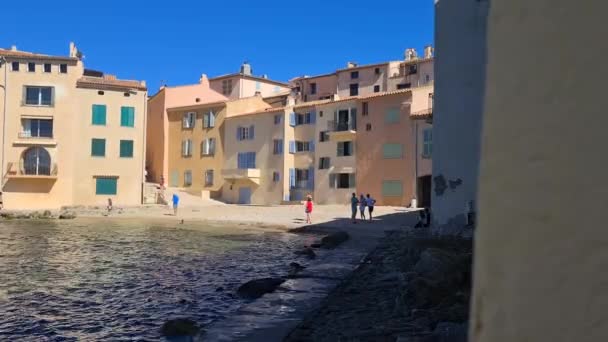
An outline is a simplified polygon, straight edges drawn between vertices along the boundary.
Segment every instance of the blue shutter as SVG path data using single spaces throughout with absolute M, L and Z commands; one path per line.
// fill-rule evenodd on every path
M 289 170 L 289 184 L 290 188 L 295 188 L 295 181 L 296 183 L 295 176 L 295 169 L 291 168 Z
M 314 188 L 314 167 L 310 167 L 308 171 L 308 189 L 313 190 Z
M 293 154 L 294 153 L 296 152 L 296 142 L 294 141 L 290 141 L 289 144 L 289 153 Z
M 250 128 L 249 135 L 249 139 L 252 140 L 253 140 L 255 136 L 254 133 L 254 125 L 251 125 Z
M 309 150 L 312 152 L 316 151 L 315 150 L 314 140 L 311 140 L 309 143 Z
M 311 115 L 310 122 L 311 124 L 315 124 L 316 122 L 316 111 L 313 110 L 310 114 Z
M 256 168 L 256 154 L 255 152 L 251 152 L 250 155 L 251 160 L 250 163 L 250 168 Z
M 135 108 L 133 107 L 128 107 L 130 108 L 129 113 L 130 111 L 129 120 L 129 125 L 130 127 L 134 127 L 135 113 Z
M 279 154 L 283 154 L 283 147 L 284 143 L 283 139 L 280 139 L 279 142 Z
M 237 167 L 238 169 L 242 169 L 243 167 L 243 155 L 242 153 L 238 153 L 237 158 L 238 159 L 237 163 Z
M 241 128 L 239 125 L 236 130 L 236 137 L 237 141 L 240 141 L 241 139 L 240 140 L 241 136 Z
M 289 125 L 292 127 L 296 126 L 296 114 L 293 112 L 291 112 L 289 118 Z

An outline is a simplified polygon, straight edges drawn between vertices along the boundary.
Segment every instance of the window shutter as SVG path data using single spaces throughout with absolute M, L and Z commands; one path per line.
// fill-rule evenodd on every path
M 356 183 L 355 185 L 356 178 L 354 173 L 350 173 L 352 174 L 349 174 L 349 184 L 350 188 L 356 188 Z
M 350 117 L 350 127 L 348 127 L 352 130 L 356 130 L 357 124 L 356 126 L 357 109 L 355 108 L 351 108 Z
M 187 128 L 188 122 L 188 118 L 186 117 L 188 117 L 187 113 L 183 115 L 183 119 L 182 126 L 183 128 Z
M 337 145 L 337 156 L 344 156 L 345 149 L 344 148 L 344 143 L 342 142 L 338 142 Z
M 309 143 L 309 151 L 314 152 L 315 150 L 314 140 L 311 140 Z
M 279 142 L 279 154 L 283 154 L 283 148 L 284 142 L 283 144 L 283 139 L 280 139 Z
M 314 190 L 314 168 L 312 165 L 308 170 L 308 189 L 313 190 Z
M 240 141 L 241 139 L 241 128 L 239 125 L 236 130 L 236 135 L 237 141 Z
M 294 141 L 290 141 L 289 144 L 289 153 L 292 154 L 296 152 L 296 142 Z
M 215 153 L 215 138 L 210 138 L 209 141 L 210 146 L 209 150 L 210 154 L 214 155 Z
M 134 127 L 135 113 L 135 108 L 133 107 L 129 107 L 129 127 Z
M 311 116 L 310 121 L 311 119 L 311 124 L 315 124 L 316 122 L 316 111 L 313 110 L 310 114 Z
M 254 125 L 251 125 L 249 131 L 249 139 L 252 140 L 254 139 Z
M 201 155 L 207 155 L 208 153 L 207 147 L 208 147 L 207 139 L 203 139 L 203 141 L 201 143 Z
M 209 127 L 213 128 L 215 125 L 215 116 L 214 112 L 210 111 L 212 112 L 209 112 Z
M 289 184 L 290 188 L 295 188 L 295 169 L 291 168 L 289 170 Z
M 336 174 L 330 173 L 329 176 L 329 187 L 333 189 L 334 188 L 336 188 Z
M 296 126 L 296 114 L 293 112 L 291 112 L 289 116 L 289 125 L 292 127 Z

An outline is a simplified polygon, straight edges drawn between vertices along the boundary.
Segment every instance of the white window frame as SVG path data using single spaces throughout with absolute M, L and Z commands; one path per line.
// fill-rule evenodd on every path
M 192 141 L 191 139 L 187 139 L 182 141 L 182 157 L 191 157 L 192 155 Z
M 48 86 L 33 86 L 25 85 L 23 89 L 24 89 L 23 98 L 23 104 L 26 106 L 50 107 L 54 107 L 54 87 Z M 38 89 L 38 99 L 36 104 L 27 103 L 27 93 L 28 89 Z M 42 101 L 42 89 L 50 89 L 51 93 L 50 104 L 43 104 Z
M 245 127 L 240 127 L 240 140 L 249 140 L 249 127 L 247 126 Z
M 209 169 L 205 171 L 204 176 L 205 182 L 205 186 L 212 186 L 214 182 L 214 171 L 213 169 Z
M 182 123 L 182 128 L 189 129 L 190 129 L 194 128 L 196 119 L 196 112 L 186 112 L 188 113 L 184 113 Z

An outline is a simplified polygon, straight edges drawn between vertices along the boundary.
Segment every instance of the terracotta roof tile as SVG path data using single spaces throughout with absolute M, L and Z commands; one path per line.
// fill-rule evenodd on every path
M 415 119 L 425 119 L 432 118 L 433 116 L 433 110 L 432 108 L 428 108 L 423 110 L 412 113 L 410 113 L 410 118 Z
M 10 57 L 14 58 L 33 59 L 59 60 L 70 61 L 77 61 L 77 58 L 70 57 L 64 56 L 54 56 L 48 55 L 29 52 L 23 51 L 0 49 L 0 56 Z
M 77 86 L 81 87 L 106 88 L 134 89 L 147 91 L 147 87 L 139 81 L 131 80 L 124 80 L 103 78 L 83 76 L 77 82 Z

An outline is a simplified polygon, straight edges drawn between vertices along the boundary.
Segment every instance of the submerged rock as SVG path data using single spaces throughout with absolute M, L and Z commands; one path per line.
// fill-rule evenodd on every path
M 281 278 L 263 278 L 250 281 L 240 286 L 237 291 L 237 295 L 242 298 L 249 299 L 256 299 L 264 295 L 264 294 L 273 292 L 286 280 Z
M 75 219 L 76 217 L 76 215 L 74 213 L 70 212 L 63 212 L 59 215 L 59 219 Z
M 181 318 L 177 319 L 170 320 L 164 323 L 160 331 L 162 335 L 166 337 L 189 336 L 196 336 L 201 330 L 197 323 L 192 320 L 188 319 Z
M 321 243 L 322 247 L 332 249 L 336 247 L 349 239 L 349 234 L 345 232 L 341 231 L 339 232 L 333 233 L 329 235 L 322 238 Z

